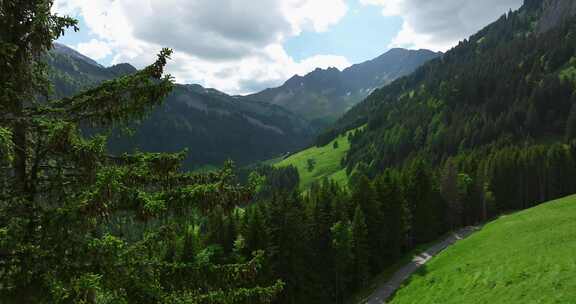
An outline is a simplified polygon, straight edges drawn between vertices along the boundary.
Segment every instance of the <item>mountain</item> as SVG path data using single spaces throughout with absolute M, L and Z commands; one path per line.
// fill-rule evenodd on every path
M 69 96 L 83 89 L 96 85 L 101 82 L 123 76 L 138 71 L 134 67 L 128 64 L 119 64 L 108 68 L 104 67 L 93 60 L 66 46 L 55 42 L 53 50 L 47 56 L 47 60 L 50 66 L 50 79 L 54 85 L 56 97 Z
M 185 161 L 188 168 L 204 165 L 219 165 L 229 158 L 243 164 L 274 157 L 280 154 L 300 149 L 311 142 L 313 132 L 306 121 L 278 106 L 271 104 L 244 98 L 233 97 L 213 89 L 204 88 L 198 85 L 182 85 L 178 84 L 163 105 L 154 111 L 140 123 L 132 126 L 135 130 L 130 136 L 115 132 L 110 141 L 110 150 L 116 154 L 136 149 L 155 152 L 174 152 L 189 148 L 189 158 Z M 67 96 L 104 81 L 135 72 L 135 68 L 128 64 L 121 64 L 106 68 L 98 64 L 89 58 L 65 46 L 57 44 L 47 59 L 51 67 L 50 77 L 54 84 L 56 96 Z
M 366 97 L 376 89 L 388 84 L 398 78 L 409 74 L 424 63 L 439 56 L 441 54 L 426 50 L 417 50 L 393 49 L 375 59 L 354 65 L 342 71 L 335 68 L 323 69 L 318 69 L 304 76 L 296 75 L 277 88 L 273 88 L 248 96 L 247 98 L 271 103 L 282 106 L 289 110 L 321 125 L 333 121 L 354 105 Z
M 94 66 L 99 68 L 103 68 L 104 67 L 92 59 L 80 53 L 75 50 L 64 45 L 58 43 L 54 43 L 53 47 L 54 53 L 61 54 L 61 55 L 76 59 L 77 60 L 86 64 Z
M 367 124 L 367 128 L 355 139 L 345 161 L 350 170 L 362 162 L 376 172 L 391 166 L 396 166 L 417 156 L 425 156 L 435 163 L 439 163 L 448 158 L 476 153 L 477 162 L 503 147 L 512 146 L 523 147 L 540 144 L 560 143 L 576 139 L 576 96 L 574 88 L 576 77 L 576 23 L 574 19 L 574 1 L 556 0 L 534 1 L 530 0 L 519 10 L 505 15 L 442 56 L 427 63 L 410 75 L 376 91 L 344 115 L 331 130 L 319 137 L 318 144 L 323 145 L 342 132 Z

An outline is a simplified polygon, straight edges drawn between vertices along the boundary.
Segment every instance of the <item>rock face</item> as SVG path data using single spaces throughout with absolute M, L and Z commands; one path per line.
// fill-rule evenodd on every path
M 543 33 L 562 23 L 567 19 L 573 17 L 576 13 L 576 0 L 543 0 L 541 4 L 542 11 L 542 15 L 538 25 L 537 33 Z

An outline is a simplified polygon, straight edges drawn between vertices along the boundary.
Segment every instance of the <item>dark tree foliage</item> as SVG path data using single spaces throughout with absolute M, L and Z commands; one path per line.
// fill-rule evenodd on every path
M 377 193 L 378 200 L 381 204 L 381 208 L 383 216 L 383 230 L 386 236 L 383 252 L 381 252 L 385 266 L 388 266 L 396 260 L 400 258 L 403 251 L 406 245 L 405 242 L 407 234 L 410 228 L 411 214 L 402 191 L 403 187 L 398 173 L 391 170 L 387 170 L 381 176 L 376 179 L 374 186 Z
M 576 139 L 576 94 L 573 94 L 572 100 L 573 98 L 572 106 L 566 125 L 566 131 L 565 136 L 566 141 L 570 141 Z
M 231 250 L 229 244 L 236 229 L 230 229 L 231 215 L 226 215 L 236 205 L 250 200 L 254 186 L 241 186 L 233 183 L 232 168 L 227 164 L 222 171 L 202 175 L 182 173 L 179 166 L 186 153 L 168 154 L 139 153 L 112 157 L 105 152 L 106 136 L 84 137 L 79 130 L 78 124 L 108 128 L 143 117 L 171 91 L 173 84 L 171 76 L 162 76 L 172 50 L 165 49 L 160 52 L 156 62 L 142 70 L 102 84 L 71 97 L 56 99 L 52 98 L 43 57 L 68 26 L 77 29 L 77 20 L 51 14 L 52 0 L 7 0 L 0 2 L 0 114 L 1 189 L 0 197 L 0 303 L 268 303 L 281 289 L 283 284 L 274 280 L 262 281 L 258 274 L 264 256 L 260 251 L 240 262 L 218 263 L 218 248 L 200 246 L 194 227 L 197 217 L 209 215 L 211 226 L 205 242 L 220 245 L 224 255 Z
M 362 223 L 357 223 L 359 224 L 366 225 L 368 239 L 374 244 L 370 247 L 371 251 L 367 257 L 371 257 L 369 261 L 362 261 L 365 262 L 369 262 L 370 268 L 371 270 L 381 269 L 383 260 L 379 256 L 385 249 L 385 235 L 382 231 L 384 226 L 384 217 L 382 207 L 372 183 L 365 175 L 360 175 L 352 190 L 351 197 L 352 204 L 359 207 L 361 211 L 360 215 L 356 209 L 355 216 L 361 216 Z
M 370 270 L 369 261 L 376 256 L 370 253 L 371 246 L 370 245 L 371 240 L 369 236 L 370 234 L 368 226 L 366 223 L 366 218 L 361 206 L 357 206 L 352 224 L 352 235 L 353 241 L 352 250 L 354 258 L 353 263 L 354 274 L 353 272 L 354 284 L 357 287 L 365 287 L 368 281 L 370 274 Z
M 355 271 L 355 264 L 354 237 L 352 227 L 349 221 L 343 222 L 338 221 L 331 227 L 332 241 L 332 248 L 334 252 L 335 261 L 338 261 L 334 266 L 334 276 L 333 281 L 335 293 L 334 297 L 336 303 L 343 303 L 349 295 L 349 292 L 356 282 L 354 277 Z
M 431 170 L 423 160 L 416 160 L 410 167 L 405 178 L 405 194 L 411 210 L 412 217 L 411 232 L 411 239 L 418 243 L 425 243 L 434 240 L 443 232 L 444 222 L 444 218 L 443 201 L 433 181 L 435 179 L 432 175 Z
M 236 238 L 245 240 L 244 256 L 255 250 L 265 250 L 267 254 L 266 263 L 270 278 L 280 278 L 286 283 L 285 292 L 276 302 L 281 303 L 345 303 L 357 288 L 365 286 L 373 273 L 376 273 L 395 262 L 403 253 L 413 248 L 407 245 L 410 211 L 405 202 L 400 183 L 402 172 L 391 171 L 379 178 L 379 184 L 362 177 L 363 187 L 367 188 L 370 204 L 366 204 L 360 193 L 353 194 L 333 182 L 325 181 L 315 185 L 302 196 L 281 191 L 276 192 L 271 198 L 267 198 L 249 206 L 238 220 L 241 227 Z M 392 219 L 385 223 L 383 219 Z M 380 239 L 379 243 L 372 240 Z
M 245 184 L 250 182 L 250 176 L 254 177 L 254 173 L 263 180 L 259 183 L 259 190 L 256 194 L 254 201 L 259 201 L 272 198 L 275 192 L 281 192 L 290 193 L 298 189 L 300 181 L 300 177 L 297 169 L 293 166 L 282 167 L 278 168 L 268 165 L 258 165 L 255 167 L 247 167 L 239 169 L 238 175 L 240 183 Z

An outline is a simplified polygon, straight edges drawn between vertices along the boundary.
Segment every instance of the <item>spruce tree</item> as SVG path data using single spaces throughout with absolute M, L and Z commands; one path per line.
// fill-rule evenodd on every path
M 378 194 L 378 199 L 381 203 L 383 212 L 383 217 L 384 228 L 386 235 L 384 256 L 385 256 L 388 264 L 392 263 L 401 256 L 405 244 L 406 234 L 409 229 L 410 214 L 404 198 L 402 194 L 400 181 L 391 170 L 388 170 L 375 181 L 375 187 Z
M 440 194 L 435 188 L 431 171 L 425 161 L 421 159 L 416 159 L 409 169 L 406 184 L 406 197 L 411 206 L 412 222 L 412 234 L 413 240 L 417 243 L 424 243 L 434 240 L 442 231 L 444 210 L 442 202 L 443 200 Z
M 370 275 L 369 262 L 370 257 L 369 246 L 368 228 L 366 224 L 365 217 L 361 207 L 359 205 L 356 209 L 352 225 L 353 245 L 354 267 L 354 280 L 355 286 L 360 287 L 365 286 Z
M 565 137 L 566 141 L 570 141 L 576 139 L 576 94 L 574 94 L 572 98 L 573 102 L 572 101 L 572 106 L 567 120 L 566 125 Z
M 344 303 L 348 295 L 351 285 L 353 277 L 354 255 L 353 251 L 354 247 L 352 228 L 350 222 L 338 222 L 331 227 L 332 238 L 332 246 L 335 258 L 334 277 L 334 282 L 336 294 L 336 303 Z
M 195 260 L 199 245 L 196 233 L 192 227 L 189 227 L 185 232 L 183 244 L 182 248 L 181 261 L 185 263 L 193 263 Z
M 263 257 L 261 252 L 247 264 L 219 265 L 175 262 L 175 248 L 189 227 L 188 219 L 199 213 L 206 214 L 215 206 L 222 206 L 226 210 L 250 199 L 253 188 L 235 185 L 230 165 L 219 172 L 207 174 L 182 173 L 180 165 L 186 153 L 167 154 L 141 153 L 112 156 L 106 153 L 106 136 L 84 137 L 78 126 L 109 128 L 141 118 L 162 101 L 173 87 L 172 77 L 163 73 L 172 50 L 163 49 L 153 64 L 133 74 L 109 81 L 69 98 L 53 99 L 42 58 L 68 26 L 77 29 L 77 20 L 51 14 L 52 0 L 0 0 L 0 95 L 0 149 L 4 166 L 2 176 L 6 186 L 0 198 L 0 302 L 7 303 L 269 303 L 283 286 L 281 282 L 256 286 L 257 276 Z
M 326 287 L 326 282 L 332 280 L 332 271 L 334 264 L 334 258 L 331 246 L 331 230 L 333 223 L 333 208 L 334 194 L 332 184 L 327 180 L 323 180 L 322 183 L 314 187 L 310 192 L 306 204 L 311 210 L 309 230 L 310 241 L 314 246 L 315 249 L 311 258 L 312 262 L 311 267 L 313 287 L 317 289 L 318 291 L 314 302 L 320 303 L 329 302 L 332 298 L 333 291 L 330 285 Z
M 377 195 L 371 182 L 363 173 L 358 175 L 355 186 L 352 192 L 351 199 L 356 206 L 360 206 L 364 215 L 368 231 L 368 236 L 370 240 L 370 258 L 369 262 L 373 272 L 375 273 L 382 268 L 384 262 L 381 256 L 385 250 L 386 234 L 383 219 L 384 221 L 381 205 L 378 199 Z
M 282 278 L 285 283 L 285 292 L 280 296 L 279 303 L 299 303 L 306 300 L 305 296 L 310 284 L 307 279 L 309 270 L 305 265 L 309 260 L 308 255 L 309 257 L 302 205 L 300 203 L 300 197 L 296 195 L 277 194 L 268 204 L 267 221 L 266 229 L 268 242 L 268 247 L 266 251 L 268 254 L 268 258 L 274 277 Z
M 462 217 L 463 209 L 459 187 L 459 178 L 457 168 L 451 159 L 446 164 L 442 175 L 440 184 L 441 188 L 441 192 L 443 197 L 447 203 L 448 207 L 447 213 L 447 220 L 451 229 L 454 229 L 460 226 L 462 222 Z

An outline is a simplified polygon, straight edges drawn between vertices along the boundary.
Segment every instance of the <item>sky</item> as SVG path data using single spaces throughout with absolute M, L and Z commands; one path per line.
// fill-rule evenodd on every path
M 69 15 L 78 19 L 80 24 L 80 32 L 69 31 L 58 41 L 73 48 L 106 66 L 127 62 L 141 69 L 154 61 L 156 54 L 164 47 L 172 48 L 174 53 L 167 70 L 180 83 L 195 83 L 231 94 L 245 94 L 280 85 L 295 74 L 303 75 L 317 68 L 336 67 L 340 69 L 377 57 L 391 48 L 428 49 L 435 51 L 446 51 L 510 10 L 519 8 L 524 0 L 267 0 L 55 0 L 53 11 L 61 15 Z

